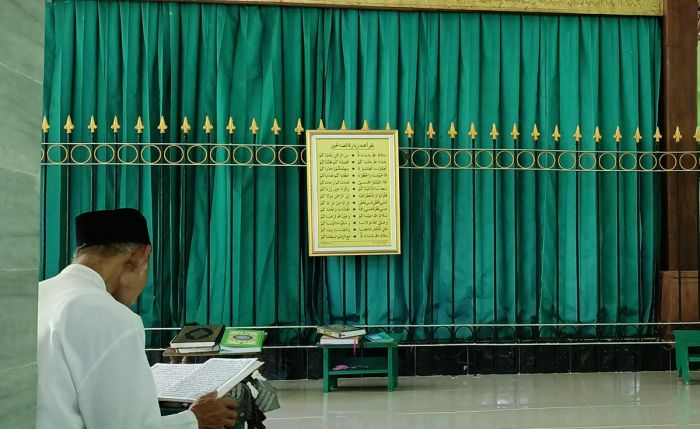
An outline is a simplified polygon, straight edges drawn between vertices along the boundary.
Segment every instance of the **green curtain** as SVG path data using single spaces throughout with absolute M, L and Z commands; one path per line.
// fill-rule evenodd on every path
M 414 12 L 116 1 L 107 2 L 56 0 L 46 4 L 44 111 L 52 125 L 49 142 L 66 141 L 61 126 L 69 113 L 77 125 L 71 141 L 88 143 L 90 114 L 98 121 L 97 142 L 110 142 L 112 117 L 119 116 L 121 141 L 137 142 L 135 123 L 139 115 L 145 125 L 141 142 L 184 141 L 179 126 L 186 115 L 192 125 L 189 141 L 207 141 L 202 126 L 206 114 L 215 125 L 212 142 L 226 143 L 229 115 L 237 125 L 234 143 L 254 143 L 247 129 L 254 117 L 261 128 L 255 143 L 274 143 L 271 124 L 276 117 L 283 128 L 279 142 L 298 143 L 293 128 L 300 117 L 305 128 L 315 128 L 322 116 L 327 128 L 360 127 L 366 118 L 371 128 L 404 127 L 409 120 L 417 132 L 413 146 L 453 147 L 446 131 L 453 120 L 459 132 L 454 146 L 470 149 L 469 124 L 477 125 L 476 147 L 514 147 L 508 134 L 515 122 L 520 127 L 519 148 L 575 149 L 574 130 L 581 125 L 581 150 L 652 151 L 660 82 L 661 34 L 659 18 Z M 395 325 L 650 322 L 659 246 L 659 189 L 652 174 L 498 170 L 401 170 L 401 256 L 311 258 L 307 257 L 305 169 L 258 167 L 50 166 L 43 170 L 43 277 L 53 276 L 66 264 L 73 246 L 72 219 L 82 211 L 119 206 L 139 207 L 146 216 L 155 239 L 152 278 L 137 307 L 147 327 L 176 326 L 193 322 L 221 322 L 233 325 L 311 325 L 333 321 Z M 471 338 L 474 331 L 443 329 L 437 336 Z M 162 114 L 170 128 L 161 136 L 156 128 Z M 439 133 L 432 141 L 425 135 L 430 121 Z M 619 145 L 611 138 L 618 124 L 624 136 Z M 488 134 L 495 122 L 501 135 L 495 142 Z M 638 125 L 644 138 L 638 146 L 632 137 Z M 604 138 L 599 144 L 591 138 L 597 125 Z M 537 141 L 530 135 L 535 122 L 542 134 Z M 562 132 L 561 142 L 551 138 L 556 124 Z M 417 329 L 415 339 L 425 338 L 427 330 Z M 520 328 L 517 334 L 526 337 L 533 332 Z

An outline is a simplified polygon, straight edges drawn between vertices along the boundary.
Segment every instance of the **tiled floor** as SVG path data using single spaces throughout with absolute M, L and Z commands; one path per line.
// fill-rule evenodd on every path
M 700 428 L 700 383 L 684 386 L 672 372 L 650 372 L 646 373 L 618 373 L 468 376 L 450 377 L 405 377 L 400 379 L 398 391 L 386 392 L 386 379 L 340 380 L 340 390 L 324 395 L 320 380 L 276 382 L 282 408 L 268 414 L 267 427 L 273 429 L 353 428 L 397 428 L 404 429 L 423 428 L 438 429 L 463 428 Z

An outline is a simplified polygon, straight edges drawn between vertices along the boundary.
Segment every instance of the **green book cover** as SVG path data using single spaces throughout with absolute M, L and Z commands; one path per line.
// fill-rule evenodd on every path
M 241 349 L 262 348 L 264 337 L 264 331 L 252 330 L 244 330 L 232 328 L 227 328 L 222 339 L 220 344 L 222 348 Z

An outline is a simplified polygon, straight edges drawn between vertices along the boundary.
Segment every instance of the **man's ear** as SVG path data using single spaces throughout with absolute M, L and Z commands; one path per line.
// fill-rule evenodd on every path
M 140 267 L 144 265 L 148 264 L 152 249 L 151 245 L 144 245 L 146 246 L 141 246 L 137 251 L 136 253 L 138 261 L 138 266 Z
M 125 262 L 125 264 L 130 271 L 137 271 L 141 270 L 144 265 L 148 264 L 149 258 L 150 258 L 151 246 L 149 245 L 144 245 L 137 248 L 132 252 Z
M 149 259 L 152 249 L 151 245 L 144 245 L 139 247 L 138 251 L 140 258 L 145 259 Z

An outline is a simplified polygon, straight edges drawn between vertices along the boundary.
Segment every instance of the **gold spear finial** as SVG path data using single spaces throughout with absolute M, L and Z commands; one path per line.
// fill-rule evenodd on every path
M 414 130 L 412 129 L 410 121 L 407 124 L 407 126 L 405 132 L 404 132 L 406 136 L 410 139 L 411 138 L 413 138 L 414 134 Z
M 520 134 L 517 128 L 517 124 L 515 123 L 514 122 L 512 130 L 510 134 L 514 140 L 517 140 Z
M 641 143 L 642 137 L 639 126 L 638 128 L 637 126 L 635 133 L 634 138 L 637 144 Z
M 88 128 L 89 128 L 91 133 L 94 133 L 98 127 L 97 126 L 93 115 L 91 115 L 90 124 L 89 122 Z
M 663 136 L 662 135 L 658 126 L 657 126 L 655 130 L 655 135 L 654 133 L 653 137 L 656 143 L 659 143 Z
M 324 123 L 322 118 L 321 118 L 319 123 L 318 130 L 325 130 L 325 128 Z
M 386 125 L 385 130 L 389 131 L 391 130 L 391 126 L 389 121 L 387 121 Z
M 42 127 L 42 132 L 45 133 L 45 134 L 49 132 L 50 126 L 49 124 L 46 116 L 44 116 L 42 122 L 41 129 Z
M 696 127 L 696 128 L 694 136 L 693 136 L 696 141 L 696 142 L 700 144 L 700 126 L 698 127 Z
M 426 134 L 427 135 L 428 135 L 430 139 L 433 139 L 436 133 L 434 130 L 432 122 L 431 123 L 430 121 L 428 130 Z
M 552 136 L 555 142 L 559 142 L 561 135 L 559 130 L 558 125 L 555 125 L 555 128 L 553 133 Z
M 281 132 L 281 127 L 279 127 L 279 125 L 276 118 L 275 118 L 273 122 L 273 126 L 271 129 L 274 135 L 279 135 L 280 130 Z
M 617 143 L 621 142 L 622 136 L 619 125 L 617 126 L 614 136 L 613 136 L 616 142 Z
M 488 134 L 491 136 L 493 140 L 496 140 L 500 134 L 499 133 L 497 130 L 496 124 L 494 123 L 493 122 L 491 132 Z
M 365 131 L 369 130 L 368 121 L 365 119 L 363 122 L 362 130 Z
M 449 131 L 448 132 L 449 137 L 454 140 L 458 133 L 455 127 L 455 126 L 454 122 L 451 122 Z
M 256 122 L 255 118 L 253 118 L 252 121 L 251 125 L 249 129 L 250 130 L 252 135 L 256 135 L 259 129 L 259 128 Z
M 188 134 L 191 128 L 191 127 L 188 121 L 187 116 L 184 116 L 183 122 L 180 128 L 183 132 L 184 134 Z
M 113 122 L 110 128 L 112 129 L 113 133 L 117 133 L 120 128 L 120 123 L 119 125 L 118 121 L 116 114 L 113 119 Z
M 202 128 L 203 128 L 206 134 L 210 134 L 214 127 L 213 126 L 208 115 L 206 115 L 205 118 L 205 122 Z
M 161 134 L 165 134 L 165 133 L 168 128 L 163 115 L 161 115 L 160 120 L 158 127 L 157 127 L 160 133 Z
M 144 127 L 141 117 L 142 116 L 138 116 L 137 118 L 137 122 L 134 128 L 136 129 L 137 133 L 138 134 L 142 134 Z
M 235 132 L 236 128 L 234 124 L 232 116 L 229 116 L 229 120 L 227 125 L 226 128 L 229 134 L 233 134 Z
M 596 126 L 596 127 L 593 138 L 596 143 L 598 143 L 601 141 L 602 137 L 602 136 L 600 132 L 599 127 Z
M 299 118 L 295 129 L 293 130 L 295 131 L 297 135 L 301 135 L 301 134 L 304 130 L 303 125 L 302 127 L 301 119 Z
M 343 118 L 341 125 L 340 130 L 347 130 L 346 123 L 344 119 Z
M 682 136 L 680 130 L 681 129 L 677 126 L 674 134 L 673 137 L 676 143 L 678 143 L 682 140 Z
M 470 130 L 468 134 L 472 140 L 475 140 L 478 134 L 474 123 L 472 122 L 470 126 Z
M 580 125 L 577 125 L 575 132 L 573 136 L 576 142 L 576 143 L 580 143 L 581 141 L 582 136 L 580 128 Z
M 534 124 L 533 131 L 532 130 L 531 136 L 532 136 L 534 141 L 538 141 L 538 140 L 541 135 L 541 133 L 539 132 L 536 124 Z
M 63 128 L 65 129 L 67 134 L 71 134 L 74 128 L 75 128 L 70 116 L 68 114 L 66 122 Z

